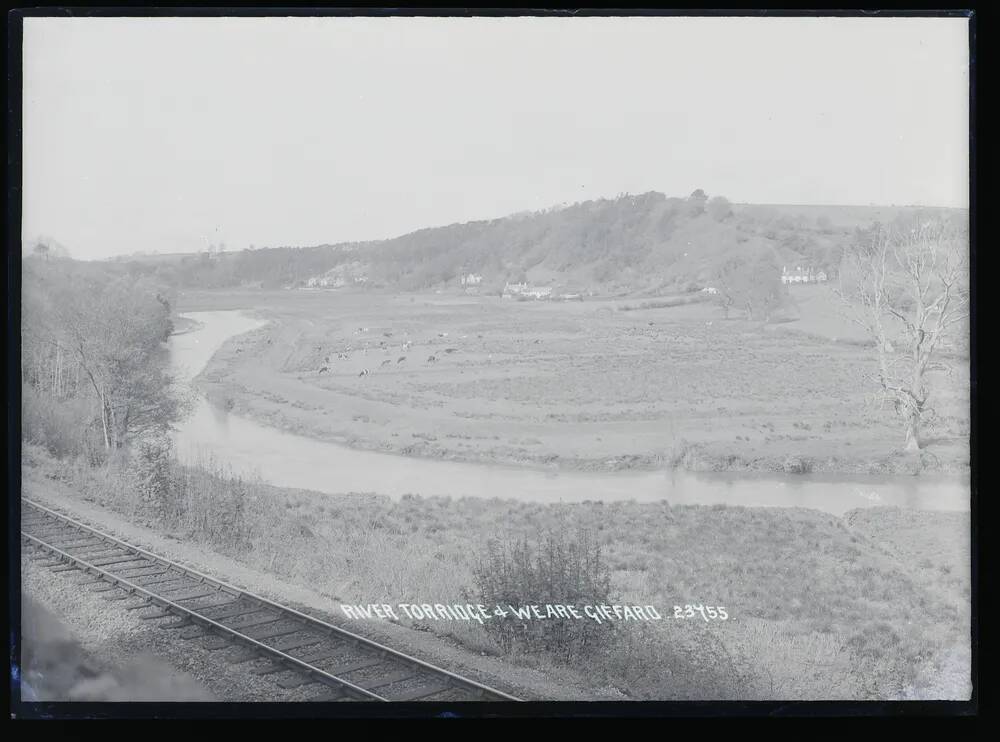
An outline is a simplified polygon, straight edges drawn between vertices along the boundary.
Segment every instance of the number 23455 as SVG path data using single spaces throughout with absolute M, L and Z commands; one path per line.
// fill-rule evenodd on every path
M 702 617 L 707 622 L 717 620 L 726 621 L 729 617 L 726 609 L 722 606 L 704 606 L 700 604 L 690 604 L 682 606 L 674 606 L 674 618 L 694 618 L 698 616 Z

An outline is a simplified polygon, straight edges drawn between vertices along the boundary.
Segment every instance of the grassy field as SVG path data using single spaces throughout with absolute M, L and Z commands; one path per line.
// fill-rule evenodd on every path
M 889 412 L 871 408 L 866 397 L 873 390 L 863 377 L 874 364 L 857 331 L 840 315 L 827 287 L 796 287 L 793 297 L 802 309 L 798 320 L 770 326 L 723 318 L 710 303 L 635 310 L 636 302 L 513 302 L 491 297 L 397 295 L 306 291 L 186 293 L 180 297 L 180 311 L 251 308 L 270 324 L 226 343 L 200 378 L 202 388 L 215 402 L 276 427 L 361 448 L 444 459 L 558 466 L 572 469 L 651 468 L 679 463 L 702 470 L 789 470 L 824 472 L 881 472 L 968 468 L 968 392 L 963 373 L 933 378 L 939 416 L 925 434 L 931 442 L 925 455 L 914 460 L 899 454 L 902 432 Z
M 611 572 L 611 598 L 624 604 L 653 605 L 669 616 L 674 606 L 695 603 L 726 607 L 729 621 L 706 623 L 701 619 L 625 625 L 610 646 L 572 661 L 597 689 L 612 687 L 633 699 L 712 698 L 864 699 L 869 698 L 958 698 L 969 692 L 969 514 L 870 509 L 849 512 L 843 519 L 813 510 L 627 503 L 546 505 L 497 500 L 406 497 L 399 501 L 360 495 L 329 496 L 228 479 L 216 469 L 174 469 L 169 507 L 136 497 L 135 467 L 94 469 L 57 462 L 36 446 L 25 447 L 24 487 L 29 496 L 58 489 L 64 496 L 99 503 L 178 540 L 207 545 L 289 583 L 311 586 L 335 603 L 464 602 L 473 586 L 473 569 L 488 542 L 525 538 L 536 543 L 552 530 L 568 534 L 590 532 L 598 542 Z M 494 654 L 500 651 L 477 624 L 402 620 L 413 629 L 440 634 L 472 652 Z M 521 653 L 509 660 L 559 676 L 561 664 L 544 653 Z

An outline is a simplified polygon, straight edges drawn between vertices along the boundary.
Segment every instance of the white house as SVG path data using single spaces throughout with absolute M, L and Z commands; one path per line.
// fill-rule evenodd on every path
M 365 273 L 365 267 L 360 263 L 354 262 L 337 266 L 322 274 L 309 278 L 306 285 L 311 288 L 342 288 L 352 284 L 360 285 L 368 282 L 368 278 Z
M 532 297 L 537 299 L 546 298 L 550 296 L 552 292 L 552 287 L 528 287 L 523 293 L 523 295 Z
M 473 273 L 469 273 L 461 276 L 461 285 L 466 286 L 477 286 L 483 281 L 483 275 Z
M 538 299 L 547 298 L 551 296 L 552 288 L 548 287 L 530 286 L 526 283 L 517 283 L 513 284 L 508 282 L 505 286 L 503 296 L 509 298 L 515 296 L 528 297 Z
M 790 271 L 786 266 L 783 266 L 781 279 L 783 284 L 800 283 L 812 283 L 825 282 L 829 279 L 824 271 L 815 272 L 810 268 L 804 269 L 797 265 L 795 269 Z
M 527 283 L 514 283 L 506 282 L 502 295 L 505 298 L 509 298 L 515 296 L 521 296 L 528 286 Z

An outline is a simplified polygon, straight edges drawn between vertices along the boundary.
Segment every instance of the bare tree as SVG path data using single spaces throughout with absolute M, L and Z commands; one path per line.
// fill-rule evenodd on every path
M 875 377 L 880 401 L 892 405 L 904 423 L 906 451 L 919 451 L 921 422 L 931 410 L 927 374 L 934 370 L 951 371 L 940 359 L 942 349 L 947 346 L 954 333 L 968 318 L 969 299 L 968 246 L 964 228 L 952 221 L 923 215 L 909 222 L 890 226 L 874 225 L 869 241 L 861 241 L 846 250 L 840 276 L 839 294 L 852 309 L 852 319 L 864 329 L 874 341 L 878 367 Z

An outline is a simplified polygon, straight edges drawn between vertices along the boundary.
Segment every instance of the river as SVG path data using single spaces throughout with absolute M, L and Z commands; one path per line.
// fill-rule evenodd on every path
M 695 474 L 679 471 L 594 473 L 584 472 L 557 472 L 509 466 L 440 461 L 359 450 L 286 432 L 222 410 L 199 395 L 190 415 L 178 424 L 173 441 L 181 461 L 195 462 L 209 456 L 240 474 L 256 475 L 270 484 L 327 493 L 370 492 L 396 497 L 406 494 L 518 499 L 535 502 L 638 501 L 668 500 L 671 504 L 711 504 L 813 508 L 838 515 L 857 507 L 888 506 L 934 510 L 969 510 L 969 478 L 951 477 L 856 476 Z M 188 382 L 204 369 L 216 350 L 229 338 L 265 324 L 238 311 L 209 311 L 183 314 L 200 324 L 196 329 L 173 336 L 170 341 L 171 359 L 176 375 Z

